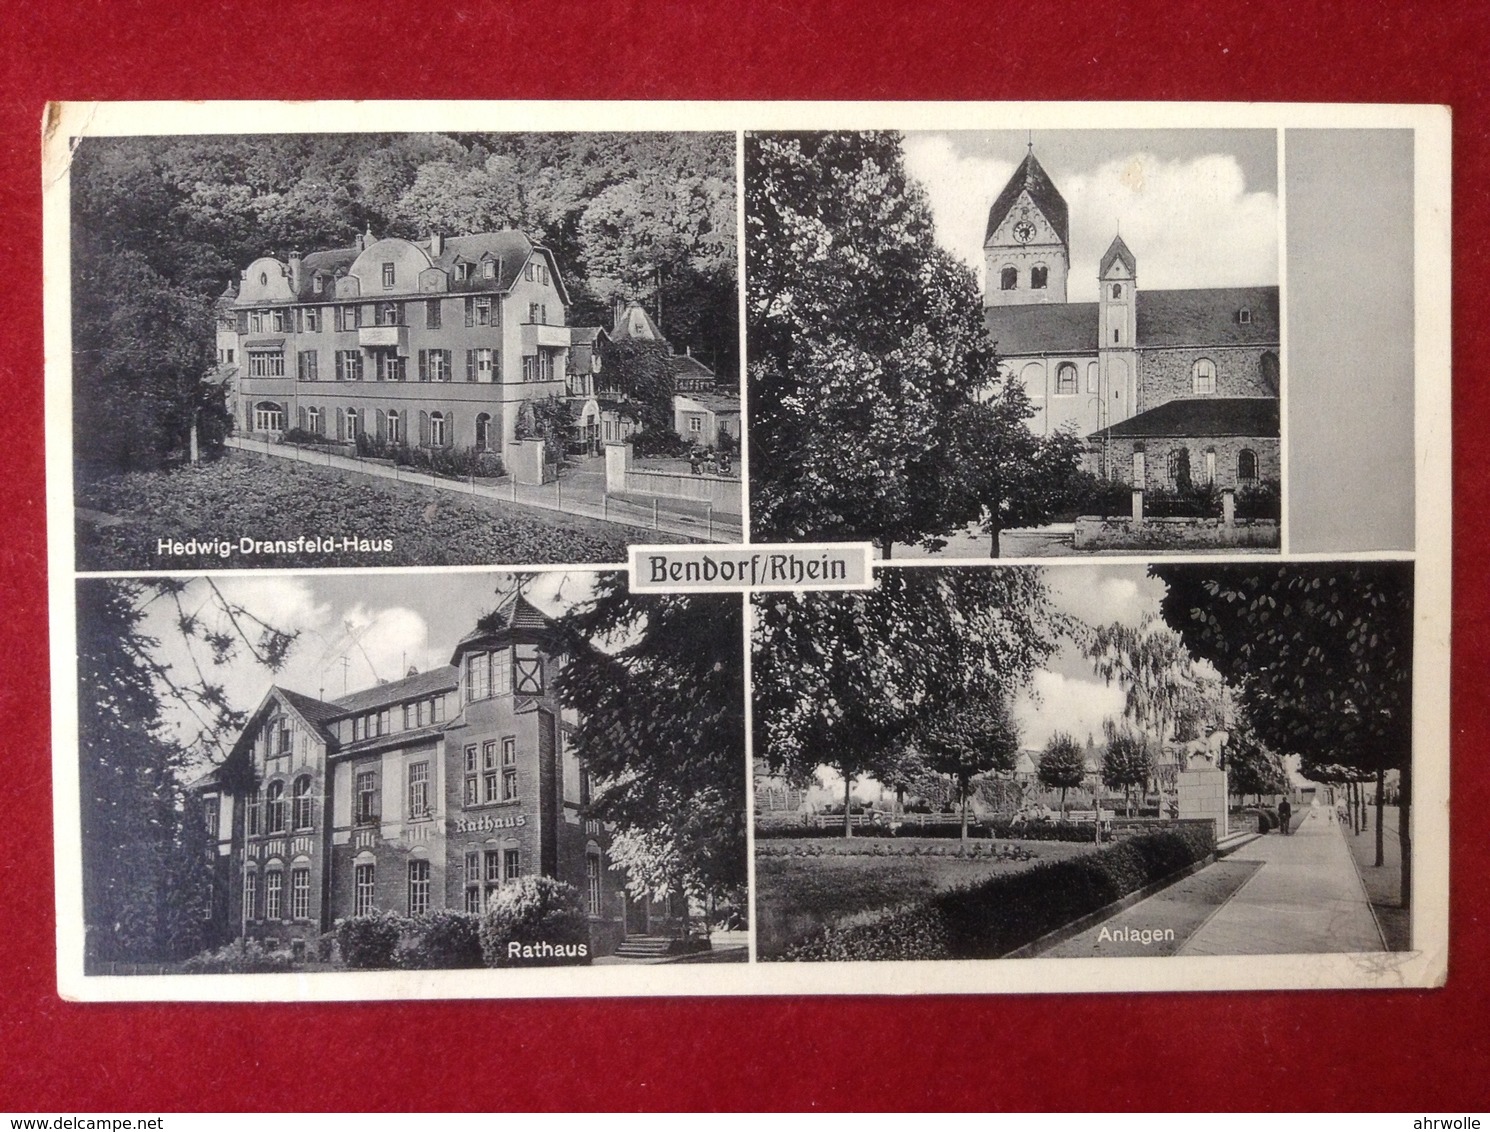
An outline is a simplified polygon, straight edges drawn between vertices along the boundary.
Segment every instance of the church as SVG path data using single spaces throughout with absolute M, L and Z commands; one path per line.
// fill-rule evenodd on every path
M 1000 358 L 1001 372 L 1022 382 L 1036 411 L 1029 426 L 1044 436 L 1065 427 L 1087 440 L 1086 469 L 1103 478 L 1141 488 L 1174 488 L 1180 480 L 1242 490 L 1279 479 L 1280 306 L 1277 285 L 1144 291 L 1140 286 L 1138 257 L 1117 233 L 1099 262 L 1097 302 L 1068 302 L 1070 253 L 1068 205 L 1031 148 L 991 206 L 984 241 L 986 323 Z

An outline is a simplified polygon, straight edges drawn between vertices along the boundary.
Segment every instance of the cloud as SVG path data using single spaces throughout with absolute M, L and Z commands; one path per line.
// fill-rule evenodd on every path
M 1069 301 L 1095 301 L 1098 261 L 1118 232 L 1137 258 L 1140 289 L 1160 289 L 1275 284 L 1278 279 L 1278 202 L 1275 192 L 1247 192 L 1243 167 L 1233 155 L 1217 153 L 1189 158 L 1163 158 L 1142 151 L 1115 155 L 1090 169 L 1057 177 L 1058 187 L 1069 205 L 1071 257 Z M 983 280 L 982 245 L 992 200 L 1016 169 L 1013 163 L 957 153 L 946 136 L 916 134 L 905 141 L 908 170 L 925 186 L 939 242 L 968 263 Z
M 1084 743 L 1088 733 L 1101 740 L 1103 719 L 1121 717 L 1125 693 L 1116 685 L 1107 685 L 1096 679 L 1079 679 L 1048 671 L 1040 671 L 1035 674 L 1030 687 L 1015 698 L 1012 710 L 1021 730 L 1021 747 L 1042 748 L 1055 731 L 1065 731 Z

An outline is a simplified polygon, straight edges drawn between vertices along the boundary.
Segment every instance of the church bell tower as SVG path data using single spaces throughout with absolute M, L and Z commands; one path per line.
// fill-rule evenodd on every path
M 1032 142 L 1029 151 L 991 206 L 985 238 L 985 305 L 990 307 L 1066 302 L 1069 265 L 1068 206 L 1033 153 Z

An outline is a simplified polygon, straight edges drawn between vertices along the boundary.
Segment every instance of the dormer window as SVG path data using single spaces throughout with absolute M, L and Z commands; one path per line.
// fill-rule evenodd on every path
M 382 284 L 385 289 L 391 289 L 395 286 L 396 274 L 395 264 L 391 262 L 382 263 Z
M 1250 309 L 1244 307 L 1239 310 L 1238 315 L 1238 322 L 1242 325 L 1247 325 L 1251 324 L 1252 320 Z
M 462 282 L 470 281 L 471 275 L 472 264 L 463 261 L 456 264 L 456 269 L 457 279 Z
M 488 259 L 482 263 L 482 277 L 489 280 L 495 279 L 496 275 L 496 264 L 495 260 Z
M 312 277 L 312 287 L 313 293 L 319 295 L 323 293 L 325 283 L 324 278 L 321 274 L 317 273 Z

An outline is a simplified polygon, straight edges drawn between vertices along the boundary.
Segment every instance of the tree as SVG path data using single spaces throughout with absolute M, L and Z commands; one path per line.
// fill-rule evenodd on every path
M 1059 429 L 1045 437 L 1036 436 L 1027 423 L 1036 413 L 1023 383 L 1013 378 L 1000 378 L 990 399 L 962 407 L 957 422 L 959 479 L 963 498 L 961 507 L 969 519 L 979 520 L 990 537 L 990 557 L 999 558 L 1001 531 L 1013 527 L 1049 524 L 1061 510 L 1073 505 L 1078 489 L 1083 441 L 1069 428 Z M 929 539 L 932 546 L 941 540 Z
M 930 768 L 954 780 L 961 816 L 960 838 L 966 841 L 970 787 L 974 777 L 991 772 L 1012 772 L 1018 755 L 1019 733 L 1006 702 L 1000 697 L 965 699 L 923 722 L 918 732 L 920 744 L 925 748 Z
M 560 623 L 570 642 L 572 658 L 558 687 L 562 703 L 579 713 L 573 747 L 594 780 L 593 817 L 616 824 L 621 851 L 638 875 L 666 878 L 672 891 L 700 898 L 718 898 L 740 888 L 746 880 L 743 633 L 741 602 L 732 595 L 655 595 L 630 593 L 624 574 L 602 574 L 593 599 L 569 612 Z
M 1260 737 L 1276 751 L 1300 754 L 1302 773 L 1311 778 L 1333 763 L 1371 773 L 1396 768 L 1401 774 L 1399 833 L 1402 845 L 1402 907 L 1410 907 L 1411 861 L 1410 833 L 1413 586 L 1412 564 L 1397 562 L 1262 565 L 1155 565 L 1149 569 L 1169 585 L 1160 610 L 1194 654 L 1210 661 L 1236 688 Z
M 948 533 L 960 524 L 956 506 L 956 417 L 993 379 L 997 369 L 977 287 L 970 270 L 937 246 L 924 191 L 907 175 L 899 134 L 869 133 L 751 134 L 746 138 L 747 319 L 750 342 L 752 519 L 762 538 L 874 540 L 888 554 L 892 545 Z
M 1154 759 L 1146 738 L 1141 734 L 1125 729 L 1109 728 L 1107 747 L 1103 756 L 1101 774 L 1103 783 L 1110 788 L 1123 790 L 1128 815 L 1132 816 L 1131 792 L 1134 786 L 1144 789 L 1153 771 Z
M 1086 775 L 1086 765 L 1085 752 L 1072 736 L 1063 732 L 1056 732 L 1049 740 L 1040 757 L 1036 775 L 1043 786 L 1061 789 L 1061 817 L 1065 820 L 1067 789 L 1081 785 Z
M 608 387 L 615 388 L 638 408 L 644 431 L 672 434 L 674 426 L 673 397 L 675 391 L 673 374 L 667 347 L 656 341 L 629 339 L 613 342 L 607 339 L 601 346 L 601 372 Z
M 226 599 L 214 581 L 85 579 L 77 585 L 80 824 L 86 959 L 90 962 L 175 960 L 200 949 L 210 858 L 202 819 L 183 783 L 204 751 L 226 752 L 226 739 L 243 724 L 243 714 L 227 702 L 222 686 L 208 676 L 212 666 L 228 663 L 244 645 L 258 661 L 277 668 L 295 638 L 257 622 L 262 632 L 254 636 L 246 609 Z M 177 672 L 159 657 L 160 640 L 144 631 L 145 611 L 156 601 L 173 607 L 176 629 L 191 658 L 189 672 Z M 190 741 L 182 743 L 169 715 L 184 715 L 197 730 Z M 229 620 L 228 630 L 214 629 L 200 611 L 209 604 Z M 205 646 L 210 658 L 199 658 L 195 646 Z
M 1010 696 L 1054 650 L 1063 622 L 1052 609 L 1041 572 L 1029 567 L 995 571 L 941 569 L 883 572 L 874 590 L 846 592 L 786 592 L 757 596 L 753 661 L 755 748 L 772 768 L 808 774 L 819 765 L 831 766 L 844 777 L 846 810 L 854 778 L 898 774 L 895 765 L 921 725 L 964 701 Z M 851 821 L 845 816 L 845 836 L 852 835 Z

